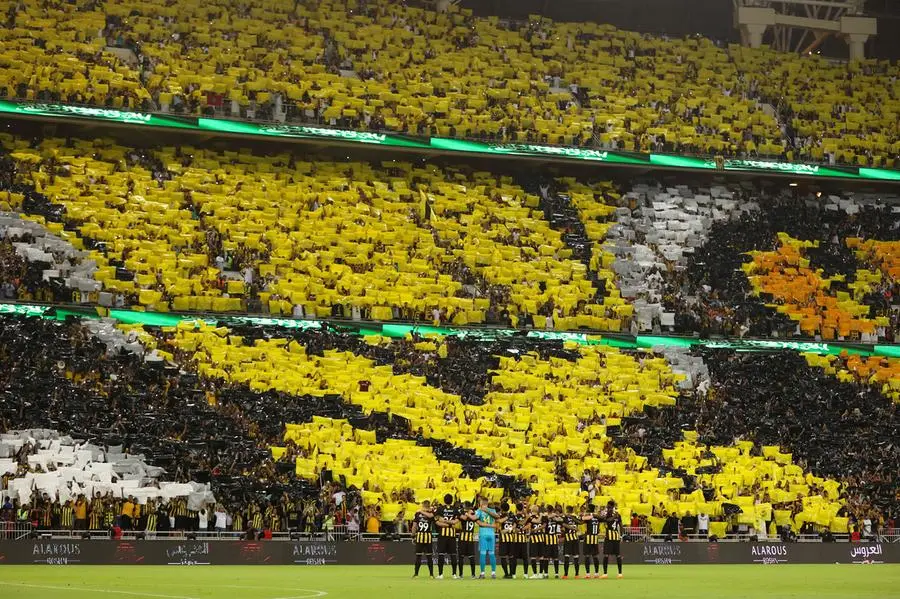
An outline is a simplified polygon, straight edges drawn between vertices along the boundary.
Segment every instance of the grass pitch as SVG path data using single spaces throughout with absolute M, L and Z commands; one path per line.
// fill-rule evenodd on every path
M 451 580 L 433 580 L 425 576 L 412 580 L 412 566 L 205 566 L 201 567 L 153 566 L 0 566 L 0 597 L 19 599 L 319 599 L 377 599 L 382 597 L 402 599 L 466 599 L 514 597 L 518 599 L 569 599 L 577 595 L 605 596 L 612 598 L 638 598 L 693 599 L 701 597 L 756 599 L 886 598 L 897 597 L 900 586 L 900 565 L 778 565 L 630 566 L 626 565 L 624 579 L 590 580 Z

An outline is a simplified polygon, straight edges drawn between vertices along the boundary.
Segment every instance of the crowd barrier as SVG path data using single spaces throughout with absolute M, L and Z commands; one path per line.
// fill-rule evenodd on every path
M 0 564 L 93 565 L 139 564 L 144 565 L 365 565 L 411 564 L 414 559 L 414 544 L 406 542 L 251 541 L 202 540 L 190 541 L 158 541 L 66 540 L 49 539 L 0 542 Z M 852 564 L 900 564 L 900 543 L 699 543 L 651 542 L 647 543 L 622 543 L 623 560 L 629 564 L 671 565 L 686 564 Z

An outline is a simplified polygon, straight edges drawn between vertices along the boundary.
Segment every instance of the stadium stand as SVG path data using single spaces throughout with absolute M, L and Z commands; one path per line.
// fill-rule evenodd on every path
M 729 52 L 737 67 L 749 81 L 752 96 L 776 107 L 786 140 L 798 160 L 866 166 L 896 166 L 900 140 L 898 121 L 900 110 L 896 88 L 900 67 L 890 61 L 872 60 L 844 65 L 831 62 L 818 55 L 799 56 L 767 49 L 751 50 L 734 47 Z
M 719 45 L 699 36 L 678 40 L 649 36 L 591 23 L 555 23 L 537 15 L 522 23 L 473 16 L 465 10 L 438 13 L 383 0 L 367 2 L 182 2 L 176 7 L 163 1 L 65 4 L 45 10 L 38 2 L 5 2 L 7 19 L 1 63 L 7 76 L 0 83 L 7 97 L 253 119 L 301 121 L 357 129 L 387 130 L 412 134 L 730 156 L 759 156 L 893 167 L 900 152 L 898 133 L 897 65 L 867 60 L 846 68 L 819 59 Z M 111 52 L 120 48 L 133 52 L 132 63 Z
M 608 270 L 588 278 L 588 264 L 571 258 L 573 251 L 539 213 L 540 196 L 527 193 L 509 177 L 461 170 L 413 167 L 410 163 L 391 162 L 379 167 L 363 163 L 301 162 L 288 155 L 262 156 L 236 152 L 217 153 L 185 147 L 146 154 L 102 141 L 45 140 L 38 148 L 5 136 L 19 181 L 33 191 L 36 214 L 64 226 L 73 243 L 88 246 L 97 269 L 94 275 L 108 295 L 99 303 L 119 302 L 154 310 L 247 311 L 249 299 L 270 313 L 300 316 L 424 320 L 462 325 L 487 321 L 519 326 L 621 330 L 632 310 L 620 296 Z
M 702 400 L 674 388 L 679 378 L 662 355 L 625 353 L 601 346 L 563 346 L 559 341 L 467 341 L 456 338 L 365 339 L 325 330 L 288 331 L 248 326 L 232 330 L 199 324 L 168 329 L 119 327 L 119 340 L 106 346 L 75 321 L 65 323 L 2 316 L 2 349 L 13 365 L 3 377 L 3 420 L 5 429 L 50 428 L 105 449 L 108 455 L 141 453 L 165 482 L 209 481 L 216 501 L 241 516 L 240 525 L 251 527 L 262 494 L 276 498 L 271 506 L 263 500 L 259 514 L 274 531 L 282 530 L 291 504 L 318 501 L 314 527 L 321 527 L 335 505 L 322 497 L 342 489 L 369 507 L 379 505 L 385 524 L 411 516 L 409 502 L 440 497 L 450 489 L 464 499 L 482 493 L 499 500 L 503 495 L 565 505 L 616 498 L 625 514 L 640 515 L 652 533 L 671 535 L 670 518 L 709 513 L 714 534 L 753 530 L 756 535 L 847 530 L 853 518 L 873 517 L 882 523 L 897 511 L 894 487 L 896 449 L 878 442 L 878 451 L 851 452 L 854 441 L 883 438 L 894 425 L 894 405 L 876 392 L 815 372 L 800 355 L 705 355 L 715 392 Z M 121 351 L 134 332 L 153 359 Z M 18 475 L 35 474 L 38 460 L 25 461 Z M 474 388 L 467 373 L 477 363 Z M 818 409 L 796 411 L 806 401 Z M 468 388 L 464 397 L 446 390 Z M 728 410 L 707 405 L 727 402 Z
M 669 187 L 664 194 L 668 203 L 655 201 L 660 191 L 640 185 L 622 197 L 634 197 L 639 204 L 630 223 L 640 214 L 653 239 L 676 239 L 667 246 L 661 242 L 632 244 L 646 259 L 636 265 L 649 275 L 639 280 L 636 323 L 647 323 L 648 319 L 667 315 L 677 331 L 738 336 L 803 336 L 831 340 L 894 341 L 900 323 L 893 299 L 899 291 L 893 255 L 900 230 L 897 225 L 898 199 L 890 194 L 848 192 L 842 196 L 809 192 L 801 195 L 788 186 L 781 189 L 743 184 L 724 193 L 748 210 L 713 211 L 713 219 L 691 219 L 704 210 L 696 200 L 708 201 L 700 189 Z M 648 236 L 635 225 L 621 220 L 610 232 L 610 242 L 621 234 L 616 227 L 623 226 L 625 235 Z M 677 238 L 688 222 L 705 223 L 703 230 L 679 244 Z M 655 309 L 648 312 L 643 303 Z M 638 232 L 631 235 L 629 226 Z
M 896 195 L 870 192 L 816 193 L 772 184 L 648 180 L 635 183 L 537 178 L 526 172 L 505 176 L 461 167 L 416 166 L 407 162 L 351 163 L 195 148 L 130 149 L 107 141 L 45 139 L 39 144 L 5 135 L 6 201 L 47 229 L 40 235 L 71 247 L 68 267 L 47 269 L 57 300 L 69 287 L 74 301 L 158 311 L 259 312 L 297 317 L 402 320 L 461 325 L 485 323 L 563 330 L 646 331 L 761 336 L 806 336 L 829 340 L 892 341 L 900 322 L 893 300 L 898 294 Z

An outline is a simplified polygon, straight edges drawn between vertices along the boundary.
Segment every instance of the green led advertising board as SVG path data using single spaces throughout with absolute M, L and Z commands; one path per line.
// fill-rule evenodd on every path
M 197 129 L 196 125 L 190 121 L 196 119 L 183 119 L 163 115 L 106 108 L 44 103 L 24 104 L 5 101 L 0 100 L 0 114 L 14 114 L 26 116 L 44 116 L 62 118 L 97 119 L 131 125 L 188 129 Z
M 93 120 L 145 127 L 172 128 L 187 131 L 234 134 L 287 139 L 310 139 L 329 140 L 371 146 L 431 150 L 446 153 L 471 153 L 495 156 L 540 157 L 608 164 L 637 165 L 709 171 L 717 168 L 715 159 L 663 154 L 640 154 L 591 148 L 559 146 L 535 143 L 490 143 L 441 137 L 414 138 L 392 133 L 358 131 L 312 125 L 260 123 L 189 116 L 179 116 L 105 108 L 48 103 L 25 103 L 0 100 L 0 116 L 39 116 L 77 120 Z M 900 170 L 847 167 L 783 162 L 763 159 L 730 159 L 723 160 L 723 169 L 728 172 L 749 172 L 772 173 L 802 177 L 841 178 L 849 180 L 900 181 Z

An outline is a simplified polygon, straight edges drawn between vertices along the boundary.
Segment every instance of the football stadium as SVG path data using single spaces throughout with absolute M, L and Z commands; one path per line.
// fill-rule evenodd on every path
M 0 425 L 0 596 L 16 598 L 292 599 L 385 597 L 656 597 L 793 598 L 900 597 L 900 1 L 877 0 L 0 0 Z

